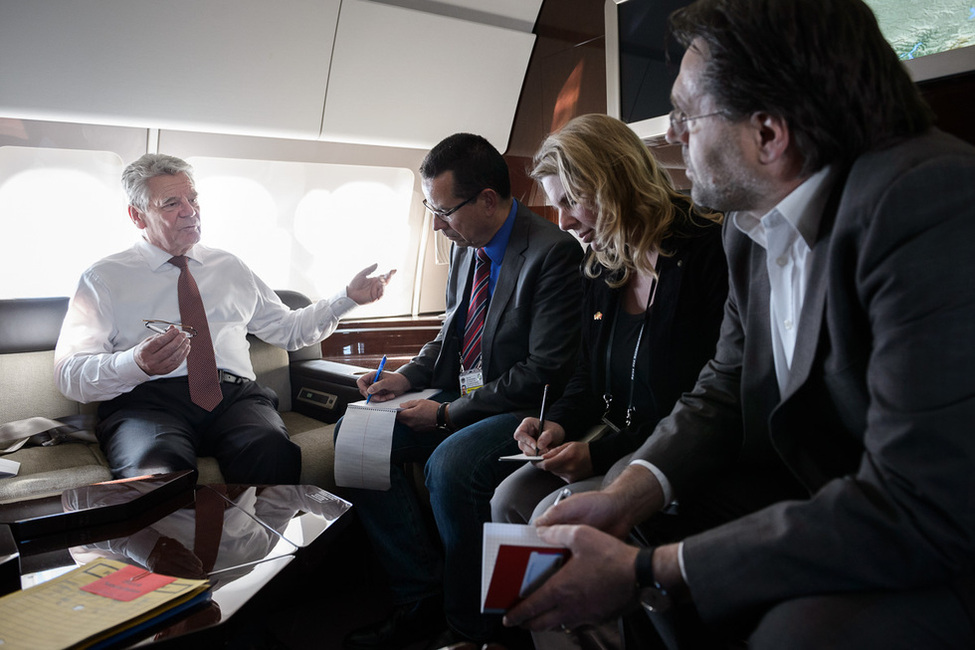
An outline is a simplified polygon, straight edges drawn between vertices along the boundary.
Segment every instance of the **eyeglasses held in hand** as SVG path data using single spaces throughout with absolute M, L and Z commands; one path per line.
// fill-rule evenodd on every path
M 197 334 L 197 330 L 190 326 L 180 323 L 157 319 L 143 319 L 144 326 L 149 329 L 158 333 L 164 333 L 168 330 L 169 326 L 174 326 L 182 332 L 189 338 L 193 337 Z

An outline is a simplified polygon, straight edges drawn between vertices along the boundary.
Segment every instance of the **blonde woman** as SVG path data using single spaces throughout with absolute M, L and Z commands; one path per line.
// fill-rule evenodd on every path
M 727 292 L 727 268 L 721 241 L 721 216 L 697 208 L 689 198 L 679 193 L 641 140 L 623 122 L 599 113 L 577 117 L 546 139 L 534 158 L 531 176 L 540 183 L 558 213 L 560 228 L 573 232 L 590 248 L 584 261 L 583 343 L 574 375 L 561 398 L 548 408 L 542 432 L 537 418 L 525 418 L 514 433 L 522 451 L 542 458 L 515 472 L 499 485 L 491 504 L 494 521 L 525 522 L 547 507 L 566 484 L 572 492 L 598 488 L 613 465 L 636 449 L 653 430 L 658 420 L 669 412 L 681 393 L 693 387 L 698 373 L 714 352 Z M 579 439 L 601 422 L 607 433 L 592 442 Z

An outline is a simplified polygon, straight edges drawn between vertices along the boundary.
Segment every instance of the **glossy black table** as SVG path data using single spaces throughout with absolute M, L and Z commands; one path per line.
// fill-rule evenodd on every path
M 19 518 L 20 527 L 11 522 L 20 556 L 21 588 L 27 588 L 98 558 L 116 559 L 164 574 L 195 578 L 206 575 L 212 586 L 210 602 L 121 645 L 125 647 L 155 644 L 184 648 L 220 645 L 246 626 L 249 617 L 260 615 L 263 602 L 316 587 L 306 580 L 322 562 L 329 561 L 327 548 L 352 520 L 350 503 L 315 486 L 262 486 L 242 485 L 196 486 L 146 499 L 146 483 L 125 482 L 95 485 L 66 491 L 60 497 L 0 506 L 0 517 Z M 72 523 L 67 527 L 58 525 L 57 517 Z

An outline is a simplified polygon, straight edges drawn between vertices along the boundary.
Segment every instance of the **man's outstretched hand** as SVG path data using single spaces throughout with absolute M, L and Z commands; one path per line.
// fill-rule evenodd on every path
M 395 269 L 377 276 L 369 277 L 379 266 L 375 263 L 356 274 L 347 287 L 347 296 L 360 305 L 368 304 L 378 300 L 383 296 L 385 286 L 395 273 Z

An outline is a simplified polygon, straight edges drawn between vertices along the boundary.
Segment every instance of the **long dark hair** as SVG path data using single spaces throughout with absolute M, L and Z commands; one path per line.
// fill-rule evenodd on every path
M 934 118 L 906 70 L 884 38 L 872 10 L 861 0 L 700 0 L 671 14 L 671 34 L 687 48 L 698 37 L 707 45 L 702 82 L 721 108 L 739 118 L 760 110 L 784 118 L 805 161 L 803 172 L 809 174 L 832 162 L 847 162 L 896 138 L 917 134 L 929 128 Z

